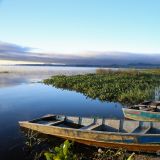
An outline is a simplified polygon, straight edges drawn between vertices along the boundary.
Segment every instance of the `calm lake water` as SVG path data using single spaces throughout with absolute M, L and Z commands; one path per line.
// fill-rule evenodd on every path
M 23 135 L 20 130 L 18 123 L 18 121 L 23 120 L 28 120 L 51 113 L 56 114 L 60 114 L 80 116 L 87 116 L 85 117 L 95 116 L 111 118 L 116 118 L 118 119 L 123 118 L 123 112 L 122 114 L 121 104 L 117 103 L 101 102 L 98 100 L 93 100 L 73 91 L 69 91 L 55 88 L 54 87 L 45 85 L 41 83 L 35 83 L 35 79 L 39 81 L 46 76 L 40 76 L 34 77 L 34 83 L 31 75 L 29 80 L 26 75 L 19 75 L 19 81 L 15 83 L 15 77 L 10 77 L 10 74 L 5 74 L 5 76 L 0 75 L 1 83 L 3 78 L 8 76 L 7 81 L 3 80 L 5 83 L 5 85 L 1 85 L 0 90 L 0 151 L 0 159 L 7 160 L 14 160 L 25 159 L 23 153 L 22 147 L 23 143 Z M 76 72 L 82 74 L 82 70 L 85 71 L 84 73 L 92 71 L 93 73 L 93 69 L 86 68 L 88 69 L 84 69 L 80 70 Z M 72 68 L 69 68 L 68 71 L 72 71 Z M 9 84 L 6 83 L 9 78 Z M 75 67 L 73 70 L 75 71 Z M 11 83 L 13 80 L 13 84 Z M 50 76 L 50 74 L 47 75 Z

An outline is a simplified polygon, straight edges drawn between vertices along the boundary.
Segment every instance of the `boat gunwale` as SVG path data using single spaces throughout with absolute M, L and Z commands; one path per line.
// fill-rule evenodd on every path
M 24 127 L 20 125 L 23 124 L 27 124 L 35 126 L 49 127 L 50 128 L 63 129 L 71 131 L 78 131 L 88 133 L 92 133 L 97 134 L 95 133 L 102 134 L 110 135 L 125 136 L 129 136 L 138 137 L 136 136 L 150 137 L 154 136 L 155 137 L 160 137 L 160 134 L 151 134 L 135 133 L 130 133 L 114 132 L 103 131 L 91 130 L 87 130 L 79 128 L 80 129 L 70 128 L 65 127 L 53 126 L 45 125 L 43 124 L 33 123 L 29 121 L 19 121 L 20 126 L 22 127 Z M 102 125 L 101 123 L 100 125 Z

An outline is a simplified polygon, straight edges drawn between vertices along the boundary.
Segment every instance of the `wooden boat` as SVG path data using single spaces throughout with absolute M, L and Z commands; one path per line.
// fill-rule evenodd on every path
M 118 148 L 122 148 L 133 151 L 152 152 L 156 152 L 160 150 L 160 122 L 143 122 L 127 120 L 113 120 L 101 118 L 87 118 L 75 117 L 56 115 L 48 115 L 43 117 L 29 121 L 23 121 L 19 122 L 20 126 L 26 128 L 34 130 L 42 133 L 76 141 L 77 142 L 89 145 L 103 147 Z
M 149 102 L 140 103 L 142 104 L 132 106 L 128 108 L 124 108 L 122 109 L 124 114 L 124 117 L 128 119 L 136 120 L 141 121 L 159 121 L 160 123 L 160 101 L 147 101 Z

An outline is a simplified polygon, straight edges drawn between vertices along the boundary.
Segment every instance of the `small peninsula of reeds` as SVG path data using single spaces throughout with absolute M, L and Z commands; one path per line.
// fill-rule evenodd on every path
M 44 80 L 44 84 L 51 85 L 57 88 L 62 88 L 64 89 L 76 91 L 82 93 L 88 97 L 89 97 L 93 99 L 98 99 L 102 101 L 108 101 L 119 102 L 123 104 L 133 104 L 141 102 L 153 98 L 154 94 L 154 90 L 155 88 L 160 86 L 160 69 L 136 70 L 113 70 L 97 69 L 95 74 L 76 75 L 72 76 L 66 76 L 62 75 L 58 76 L 52 76 L 51 78 L 47 79 Z

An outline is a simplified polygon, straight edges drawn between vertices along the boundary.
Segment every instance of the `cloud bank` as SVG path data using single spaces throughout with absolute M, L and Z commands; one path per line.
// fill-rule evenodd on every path
M 8 43 L 0 41 L 0 53 L 9 53 L 7 54 L 12 53 L 28 53 L 32 48 L 27 47 L 23 47 L 19 45 Z
M 33 52 L 33 48 L 20 46 L 20 45 L 13 44 L 0 41 L 0 60 L 6 60 L 25 61 L 29 61 L 47 63 L 61 63 L 69 65 L 119 65 L 136 64 L 140 63 L 151 64 L 160 64 L 160 54 L 152 54 L 123 52 L 111 52 L 105 51 L 107 52 L 95 51 L 97 52 L 92 51 L 80 53 L 79 55 L 69 54 L 68 55 L 64 54 L 50 53 L 40 53 Z

